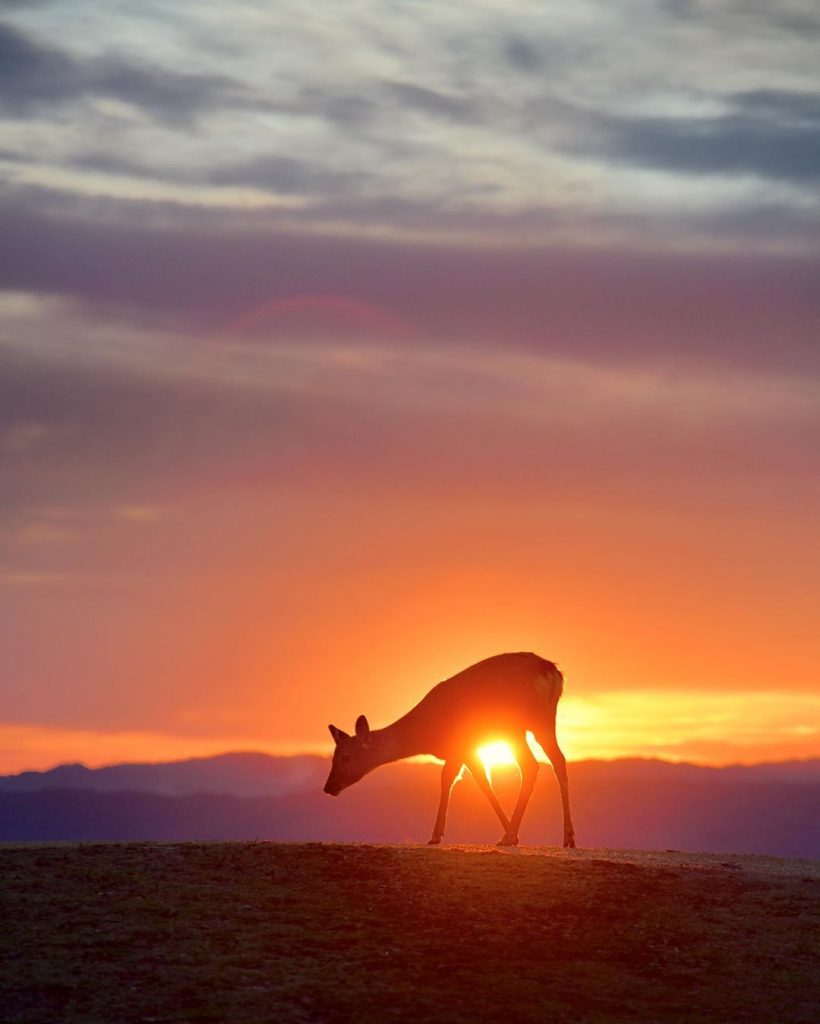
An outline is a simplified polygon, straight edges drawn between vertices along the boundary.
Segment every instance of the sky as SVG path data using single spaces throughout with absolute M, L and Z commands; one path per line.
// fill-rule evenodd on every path
M 363 711 L 375 728 L 403 714 L 436 682 L 498 651 L 533 650 L 559 663 L 567 679 L 558 734 L 569 757 L 659 756 L 715 764 L 820 756 L 818 471 L 820 459 L 820 15 L 814 2 L 525 2 L 356 2 L 0 0 L 0 771 L 204 755 L 226 750 L 329 751 L 328 721 L 348 730 Z

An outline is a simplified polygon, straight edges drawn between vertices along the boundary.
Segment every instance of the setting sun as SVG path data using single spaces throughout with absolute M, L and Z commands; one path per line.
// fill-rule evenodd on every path
M 488 743 L 480 747 L 477 752 L 484 766 L 485 770 L 488 774 L 496 767 L 512 765 L 516 763 L 511 748 L 507 742 L 500 740 Z

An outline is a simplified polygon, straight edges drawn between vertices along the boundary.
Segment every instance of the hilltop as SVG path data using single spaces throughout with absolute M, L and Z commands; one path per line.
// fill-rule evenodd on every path
M 109 844 L 1 847 L 0 956 L 5 1024 L 209 1021 L 344 1024 L 350 1021 L 473 1024 L 477 1021 L 554 1022 L 558 1024 L 685 1024 L 813 1024 L 820 997 L 818 962 L 820 931 L 819 864 L 766 858 L 531 849 L 504 853 L 491 848 L 428 848 L 324 844 Z

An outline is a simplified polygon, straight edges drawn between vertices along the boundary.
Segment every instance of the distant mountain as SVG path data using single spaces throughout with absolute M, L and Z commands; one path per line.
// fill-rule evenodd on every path
M 624 758 L 610 761 L 591 760 L 574 763 L 573 768 L 580 771 L 595 770 L 594 766 L 606 766 L 606 772 L 614 777 L 634 779 L 666 778 L 671 780 L 715 783 L 722 782 L 820 782 L 820 758 L 742 765 L 730 765 L 722 767 L 711 767 L 682 762 L 670 762 L 655 758 Z
M 203 793 L 232 795 L 244 797 L 281 795 L 287 792 L 323 784 L 328 762 L 324 758 L 313 756 L 275 757 L 260 753 L 227 753 L 219 756 L 164 763 L 119 764 L 91 770 L 81 764 L 64 765 L 42 772 L 31 771 L 9 776 L 0 776 L 0 791 L 27 792 L 56 788 L 116 792 L 137 791 L 168 796 L 185 796 Z
M 432 764 L 400 763 L 383 767 L 334 799 L 321 793 L 328 762 L 318 757 L 275 758 L 259 754 L 231 754 L 220 757 L 156 765 L 119 765 L 90 771 L 78 765 L 0 778 L 0 841 L 111 840 L 339 840 L 373 842 L 424 842 L 428 837 L 438 798 L 438 768 Z M 820 760 L 717 769 L 638 759 L 607 762 L 590 761 L 571 764 L 573 811 L 580 844 L 589 847 L 667 849 L 820 858 Z M 498 838 L 499 826 L 475 784 L 467 776 L 454 790 L 446 839 L 452 842 L 492 843 Z M 561 835 L 560 798 L 551 770 L 544 766 L 521 831 L 522 843 L 556 845 Z M 493 780 L 502 803 L 511 806 L 518 788 L 515 771 L 497 771 Z
M 126 763 L 91 769 L 79 763 L 62 765 L 46 771 L 30 771 L 0 777 L 0 792 L 29 792 L 46 789 L 60 788 L 114 792 L 136 791 L 169 796 L 184 796 L 200 794 L 228 794 L 242 797 L 273 796 L 322 786 L 329 767 L 329 760 L 315 755 L 275 756 L 252 752 L 235 752 L 216 756 L 161 763 Z M 700 782 L 820 782 L 820 758 L 750 765 L 736 765 L 718 768 L 664 761 L 660 759 L 626 758 L 610 761 L 589 760 L 572 763 L 572 774 L 603 773 L 609 778 L 635 781 L 649 779 Z

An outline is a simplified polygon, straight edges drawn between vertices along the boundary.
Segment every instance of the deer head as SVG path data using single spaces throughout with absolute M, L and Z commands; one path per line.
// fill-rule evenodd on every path
M 360 715 L 356 722 L 355 735 L 351 736 L 333 725 L 328 727 L 336 745 L 330 773 L 324 788 L 324 792 L 334 796 L 338 795 L 341 791 L 359 780 L 377 765 L 372 757 L 370 728 L 365 715 Z

